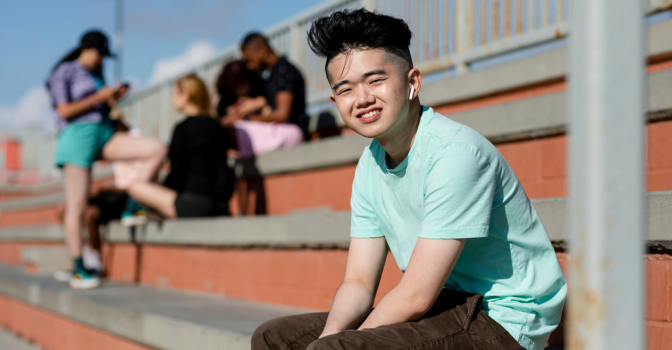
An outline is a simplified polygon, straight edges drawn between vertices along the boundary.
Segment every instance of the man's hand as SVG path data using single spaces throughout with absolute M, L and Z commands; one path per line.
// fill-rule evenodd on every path
M 458 259 L 466 239 L 455 240 L 451 239 L 431 239 L 419 238 L 416 244 L 407 268 L 399 284 L 384 297 L 358 329 L 373 328 L 385 325 L 417 320 L 429 311 L 442 289 Z
M 243 119 L 241 115 L 235 114 L 228 114 L 225 116 L 221 118 L 220 123 L 223 127 L 233 127 L 236 121 L 241 120 Z
M 265 113 L 252 115 L 249 120 L 267 122 L 285 123 L 289 121 L 292 109 L 292 105 L 294 100 L 294 96 L 292 92 L 286 91 L 281 91 L 276 94 L 275 99 L 275 109 Z

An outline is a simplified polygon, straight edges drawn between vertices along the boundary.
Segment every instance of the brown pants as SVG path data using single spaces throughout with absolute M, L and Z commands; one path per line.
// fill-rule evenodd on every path
M 382 326 L 374 329 L 348 330 L 318 339 L 323 330 L 328 313 L 315 313 L 283 317 L 266 322 L 257 328 L 252 339 L 252 350 L 304 350 L 312 342 L 317 341 L 315 349 L 363 350 L 392 349 L 437 349 L 478 350 L 482 349 L 505 350 L 524 350 L 510 334 L 499 324 L 477 307 L 482 295 L 447 290 L 443 290 L 430 311 L 417 321 Z

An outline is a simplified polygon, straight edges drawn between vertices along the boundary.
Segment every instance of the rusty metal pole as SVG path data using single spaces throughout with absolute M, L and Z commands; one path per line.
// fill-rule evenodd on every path
M 639 350 L 645 347 L 644 326 L 644 277 L 643 262 L 645 223 L 644 192 L 644 11 L 645 3 L 640 0 L 587 0 L 573 1 L 572 28 L 570 40 L 569 113 L 569 190 L 570 196 L 569 217 L 570 279 L 568 348 L 574 350 L 584 349 L 597 350 Z

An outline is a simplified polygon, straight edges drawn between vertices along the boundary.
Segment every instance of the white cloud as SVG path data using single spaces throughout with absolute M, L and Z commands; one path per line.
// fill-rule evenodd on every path
M 162 58 L 157 61 L 154 66 L 150 77 L 147 83 L 149 85 L 155 84 L 177 76 L 193 68 L 198 65 L 206 62 L 216 55 L 216 50 L 214 45 L 210 42 L 201 40 L 194 42 L 182 53 L 176 56 L 168 58 Z
M 0 106 L 0 130 L 38 130 L 47 132 L 55 130 L 55 123 L 48 93 L 45 87 L 40 86 L 29 89 L 15 106 Z

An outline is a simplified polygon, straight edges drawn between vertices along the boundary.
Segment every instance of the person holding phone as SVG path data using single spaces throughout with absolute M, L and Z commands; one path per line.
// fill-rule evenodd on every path
M 83 215 L 86 207 L 91 180 L 91 168 L 94 160 L 141 160 L 144 164 L 140 177 L 148 180 L 154 178 L 167 153 L 167 147 L 158 140 L 146 137 L 132 137 L 116 128 L 119 122 L 110 119 L 110 111 L 128 91 L 128 87 L 118 84 L 111 87 L 105 85 L 103 74 L 103 58 L 114 57 L 109 50 L 107 37 L 100 31 L 94 30 L 85 33 L 81 39 L 79 46 L 70 52 L 58 62 L 50 74 L 46 84 L 54 111 L 57 127 L 57 143 L 55 159 L 55 165 L 63 170 L 65 193 L 64 229 L 68 249 L 73 258 L 73 272 L 69 282 L 72 288 L 87 289 L 99 286 L 100 280 L 85 269 L 81 258 L 82 244 L 80 235 Z

